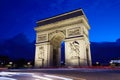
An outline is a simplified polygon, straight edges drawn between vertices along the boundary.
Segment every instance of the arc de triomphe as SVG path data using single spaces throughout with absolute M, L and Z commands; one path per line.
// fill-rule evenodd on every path
M 50 18 L 43 20 L 37 22 L 37 27 L 35 27 L 36 35 L 36 43 L 35 60 L 35 67 L 45 67 L 56 66 L 60 66 L 61 64 L 61 54 L 63 54 L 61 50 L 61 42 L 64 42 L 65 51 L 64 56 L 65 54 L 64 60 L 65 58 L 65 63 L 64 61 L 65 66 L 90 66 L 91 64 L 91 57 L 90 48 L 89 35 L 88 31 L 90 28 L 89 24 L 88 23 L 87 19 L 82 9 L 80 9 L 60 15 Z

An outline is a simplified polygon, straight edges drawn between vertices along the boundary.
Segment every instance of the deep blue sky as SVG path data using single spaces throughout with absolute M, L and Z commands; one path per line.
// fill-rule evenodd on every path
M 84 11 L 89 21 L 90 27 L 91 25 L 90 36 L 90 41 L 99 42 L 106 41 L 113 42 L 111 41 L 116 41 L 116 39 L 120 38 L 120 0 L 0 0 L 0 40 L 11 38 L 16 35 L 20 33 L 24 33 L 28 38 L 31 42 L 32 41 L 35 39 L 35 33 L 34 28 L 36 25 L 36 21 L 53 16 L 59 14 L 80 8 L 82 8 Z

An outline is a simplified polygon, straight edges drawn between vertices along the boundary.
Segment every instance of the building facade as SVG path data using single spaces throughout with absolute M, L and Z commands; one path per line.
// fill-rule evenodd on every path
M 35 67 L 44 67 L 57 66 L 61 66 L 61 53 L 62 55 L 61 46 L 61 42 L 64 42 L 65 51 L 64 55 L 65 55 L 64 59 L 65 59 L 64 65 L 67 66 L 90 66 L 91 64 L 91 55 L 90 48 L 89 35 L 89 31 L 90 27 L 88 23 L 88 21 L 82 9 L 79 9 L 77 10 L 63 14 L 50 18 L 43 20 L 37 22 L 37 27 L 35 27 L 36 35 L 36 41 L 35 62 Z

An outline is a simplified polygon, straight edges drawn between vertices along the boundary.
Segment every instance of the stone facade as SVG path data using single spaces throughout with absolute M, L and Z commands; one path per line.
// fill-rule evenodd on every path
M 83 9 L 78 9 L 80 10 L 77 10 L 67 13 L 57 16 L 43 20 L 37 22 L 38 26 L 35 28 L 36 34 L 36 44 L 35 61 L 35 66 L 38 67 L 45 67 L 56 66 L 60 66 L 61 52 L 61 46 L 60 46 L 62 41 L 66 42 L 65 43 L 65 66 L 91 66 L 91 58 L 90 47 L 88 29 L 89 31 L 90 27 L 88 23 L 87 19 L 84 14 L 82 10 Z

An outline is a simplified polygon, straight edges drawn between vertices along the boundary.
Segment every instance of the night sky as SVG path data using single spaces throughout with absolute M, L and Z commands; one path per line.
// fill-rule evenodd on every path
M 106 41 L 111 42 L 116 41 L 119 37 L 120 39 L 120 0 L 0 0 L 0 41 L 11 38 L 17 35 L 17 34 L 21 33 L 25 34 L 30 41 L 36 40 L 35 39 L 35 33 L 34 28 L 36 25 L 36 21 L 50 17 L 63 13 L 71 11 L 77 9 L 82 8 L 84 11 L 89 21 L 90 27 L 91 25 L 90 36 L 90 41 L 98 42 L 102 42 Z
M 120 58 L 120 0 L 0 0 L 0 57 L 4 57 L 2 56 L 8 57 L 8 59 L 15 61 L 18 59 L 25 59 L 31 61 L 35 60 L 34 59 L 35 51 L 35 33 L 34 29 L 36 26 L 36 22 L 40 20 L 55 16 L 60 14 L 82 8 L 86 15 L 88 19 L 90 26 L 91 27 L 89 37 L 90 35 L 90 39 L 91 45 L 90 43 L 91 48 L 91 52 L 92 60 L 93 64 L 97 61 L 103 64 L 104 65 L 109 64 L 110 60 L 112 59 L 116 59 Z M 60 44 L 62 45 L 61 50 L 65 51 L 64 50 L 64 44 Z M 64 53 L 61 53 L 62 56 L 64 56 Z M 63 58 L 65 57 L 61 57 L 61 59 Z

